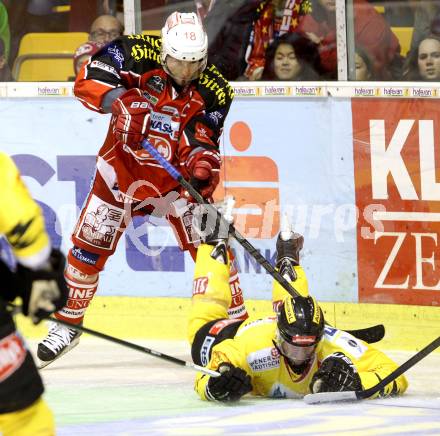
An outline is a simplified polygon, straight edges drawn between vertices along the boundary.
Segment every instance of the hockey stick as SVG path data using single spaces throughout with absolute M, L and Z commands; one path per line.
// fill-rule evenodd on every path
M 298 296 L 299 294 L 294 288 L 261 254 L 255 247 L 236 230 L 232 223 L 228 223 L 214 206 L 205 200 L 201 195 L 179 172 L 173 165 L 171 165 L 145 138 L 142 142 L 143 148 L 168 172 L 170 176 L 178 182 L 198 203 L 202 204 L 206 207 L 207 211 L 217 217 L 228 230 L 229 234 L 235 238 L 238 242 L 256 261 L 260 265 L 276 280 L 277 280 L 290 295 L 294 296 Z
M 229 232 L 258 263 L 276 280 L 277 280 L 290 295 L 295 296 L 299 294 L 294 288 L 260 253 L 255 247 L 236 230 L 232 223 L 227 221 L 215 207 L 206 201 L 194 187 L 186 180 L 182 176 L 177 169 L 173 166 L 145 139 L 142 144 L 145 150 L 149 152 L 152 157 L 183 187 L 187 190 L 190 195 L 198 202 L 205 205 L 208 211 L 220 218 L 227 227 Z M 378 325 L 363 329 L 347 331 L 352 335 L 366 342 L 371 343 L 380 341 L 384 336 L 384 329 L 383 325 Z M 290 233 L 285 229 L 286 225 L 282 227 L 285 233 Z
M 365 390 L 341 392 L 323 392 L 321 393 L 309 394 L 304 397 L 304 401 L 308 404 L 313 404 L 344 401 L 353 401 L 366 399 L 372 396 L 384 388 L 388 384 L 393 381 L 428 355 L 440 346 L 440 336 L 421 350 L 374 386 Z
M 352 330 L 343 330 L 346 332 L 357 338 L 362 340 L 370 344 L 378 342 L 384 338 L 385 332 L 385 328 L 383 324 L 373 326 L 360 329 Z
M 78 331 L 92 335 L 100 338 L 132 349 L 167 361 L 178 365 L 187 367 L 214 377 L 219 377 L 220 373 L 201 366 L 160 352 L 155 350 L 132 343 L 106 334 L 104 333 L 87 328 L 80 325 L 75 325 L 62 320 L 60 320 L 54 317 L 48 316 L 45 319 Z M 21 307 L 8 303 L 7 305 L 13 313 L 17 313 L 21 312 Z

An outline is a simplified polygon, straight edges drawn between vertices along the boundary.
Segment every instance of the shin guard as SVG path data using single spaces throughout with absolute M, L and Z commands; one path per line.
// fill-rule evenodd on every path
M 69 296 L 66 305 L 59 311 L 55 313 L 55 318 L 74 324 L 80 324 L 83 320 L 85 312 L 91 301 L 97 289 L 98 283 L 98 274 L 92 275 L 83 274 L 69 264 L 65 272 L 65 277 L 69 291 Z

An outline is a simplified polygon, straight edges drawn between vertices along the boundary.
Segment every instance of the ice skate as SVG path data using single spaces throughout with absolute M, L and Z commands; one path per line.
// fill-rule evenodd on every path
M 300 251 L 302 250 L 304 242 L 304 238 L 301 234 L 293 232 L 288 221 L 287 217 L 284 217 L 282 225 L 282 230 L 278 236 L 276 245 L 277 255 L 276 265 L 281 275 L 285 277 L 287 280 L 292 281 L 296 280 L 297 276 L 293 266 L 299 266 L 299 261 Z
M 80 337 L 82 333 L 70 328 L 60 325 L 55 322 L 51 322 L 48 335 L 38 345 L 37 356 L 39 360 L 39 368 L 41 369 L 45 367 L 62 356 L 77 345 L 78 345 Z

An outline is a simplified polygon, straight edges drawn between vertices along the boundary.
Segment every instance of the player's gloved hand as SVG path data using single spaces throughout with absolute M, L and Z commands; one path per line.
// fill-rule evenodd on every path
M 352 391 L 363 389 L 360 377 L 353 363 L 347 356 L 340 352 L 335 352 L 323 361 L 319 369 L 314 375 L 310 384 L 309 388 L 312 393 L 327 392 Z
M 19 277 L 21 289 L 20 293 L 22 300 L 22 306 L 23 314 L 29 316 L 35 325 L 47 316 L 63 307 L 67 301 L 68 293 L 68 289 L 64 277 L 64 272 L 66 260 L 64 255 L 58 249 L 52 249 L 49 259 L 45 265 L 34 271 L 19 264 L 17 267 L 17 274 Z
M 186 163 L 186 167 L 190 176 L 190 184 L 205 198 L 210 198 L 212 195 L 219 182 L 221 161 L 220 155 L 217 151 L 203 150 L 190 155 Z
M 251 379 L 243 369 L 236 367 L 229 363 L 221 363 L 217 371 L 221 373 L 221 377 L 210 377 L 206 389 L 206 395 L 208 399 L 225 402 L 230 401 L 237 401 L 244 395 L 248 393 L 252 390 Z
M 113 127 L 113 133 L 116 140 L 131 147 L 137 145 L 144 139 L 148 132 L 150 123 L 150 114 L 151 106 L 149 102 L 145 97 L 140 89 L 134 87 L 123 94 L 112 103 L 112 114 L 117 117 Z

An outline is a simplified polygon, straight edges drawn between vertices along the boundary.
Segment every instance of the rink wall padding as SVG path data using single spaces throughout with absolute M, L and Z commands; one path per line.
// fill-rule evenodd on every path
M 309 280 L 311 293 L 321 302 L 370 303 L 440 306 L 440 137 L 439 84 L 379 83 L 243 83 L 233 83 L 236 96 L 226 121 L 220 149 L 224 162 L 216 200 L 228 195 L 236 196 L 235 225 L 272 263 L 275 258 L 275 243 L 282 213 L 287 213 L 295 229 L 306 237 L 301 261 Z M 72 96 L 72 83 L 8 83 L 0 85 L 0 109 L 2 116 L 0 135 L 0 149 L 12 155 L 33 195 L 41 204 L 53 244 L 67 251 L 70 247 L 70 235 L 88 192 L 94 172 L 96 155 L 106 135 L 109 117 L 86 109 Z M 193 263 L 189 255 L 181 252 L 167 223 L 155 217 L 145 226 L 145 220 L 136 217 L 126 232 L 100 278 L 99 296 L 187 298 L 192 286 Z M 247 298 L 257 300 L 270 299 L 271 277 L 240 248 L 235 246 L 241 281 Z M 109 224 L 93 230 L 94 235 L 105 237 Z
M 128 297 L 102 297 L 96 296 L 87 313 L 84 326 L 121 338 L 142 339 L 186 340 L 186 324 L 191 302 L 189 298 L 150 298 Z M 386 329 L 385 337 L 378 345 L 381 349 L 418 350 L 439 334 L 440 318 L 440 308 L 421 306 L 356 303 L 339 303 L 325 302 L 321 304 L 327 321 L 338 328 L 347 329 L 356 329 L 382 323 Z M 47 331 L 43 323 L 35 327 L 26 318 L 18 316 L 18 327 L 25 337 L 34 339 L 43 337 Z M 271 305 L 269 301 L 257 300 L 249 300 L 246 305 L 251 316 L 265 316 L 271 314 Z

